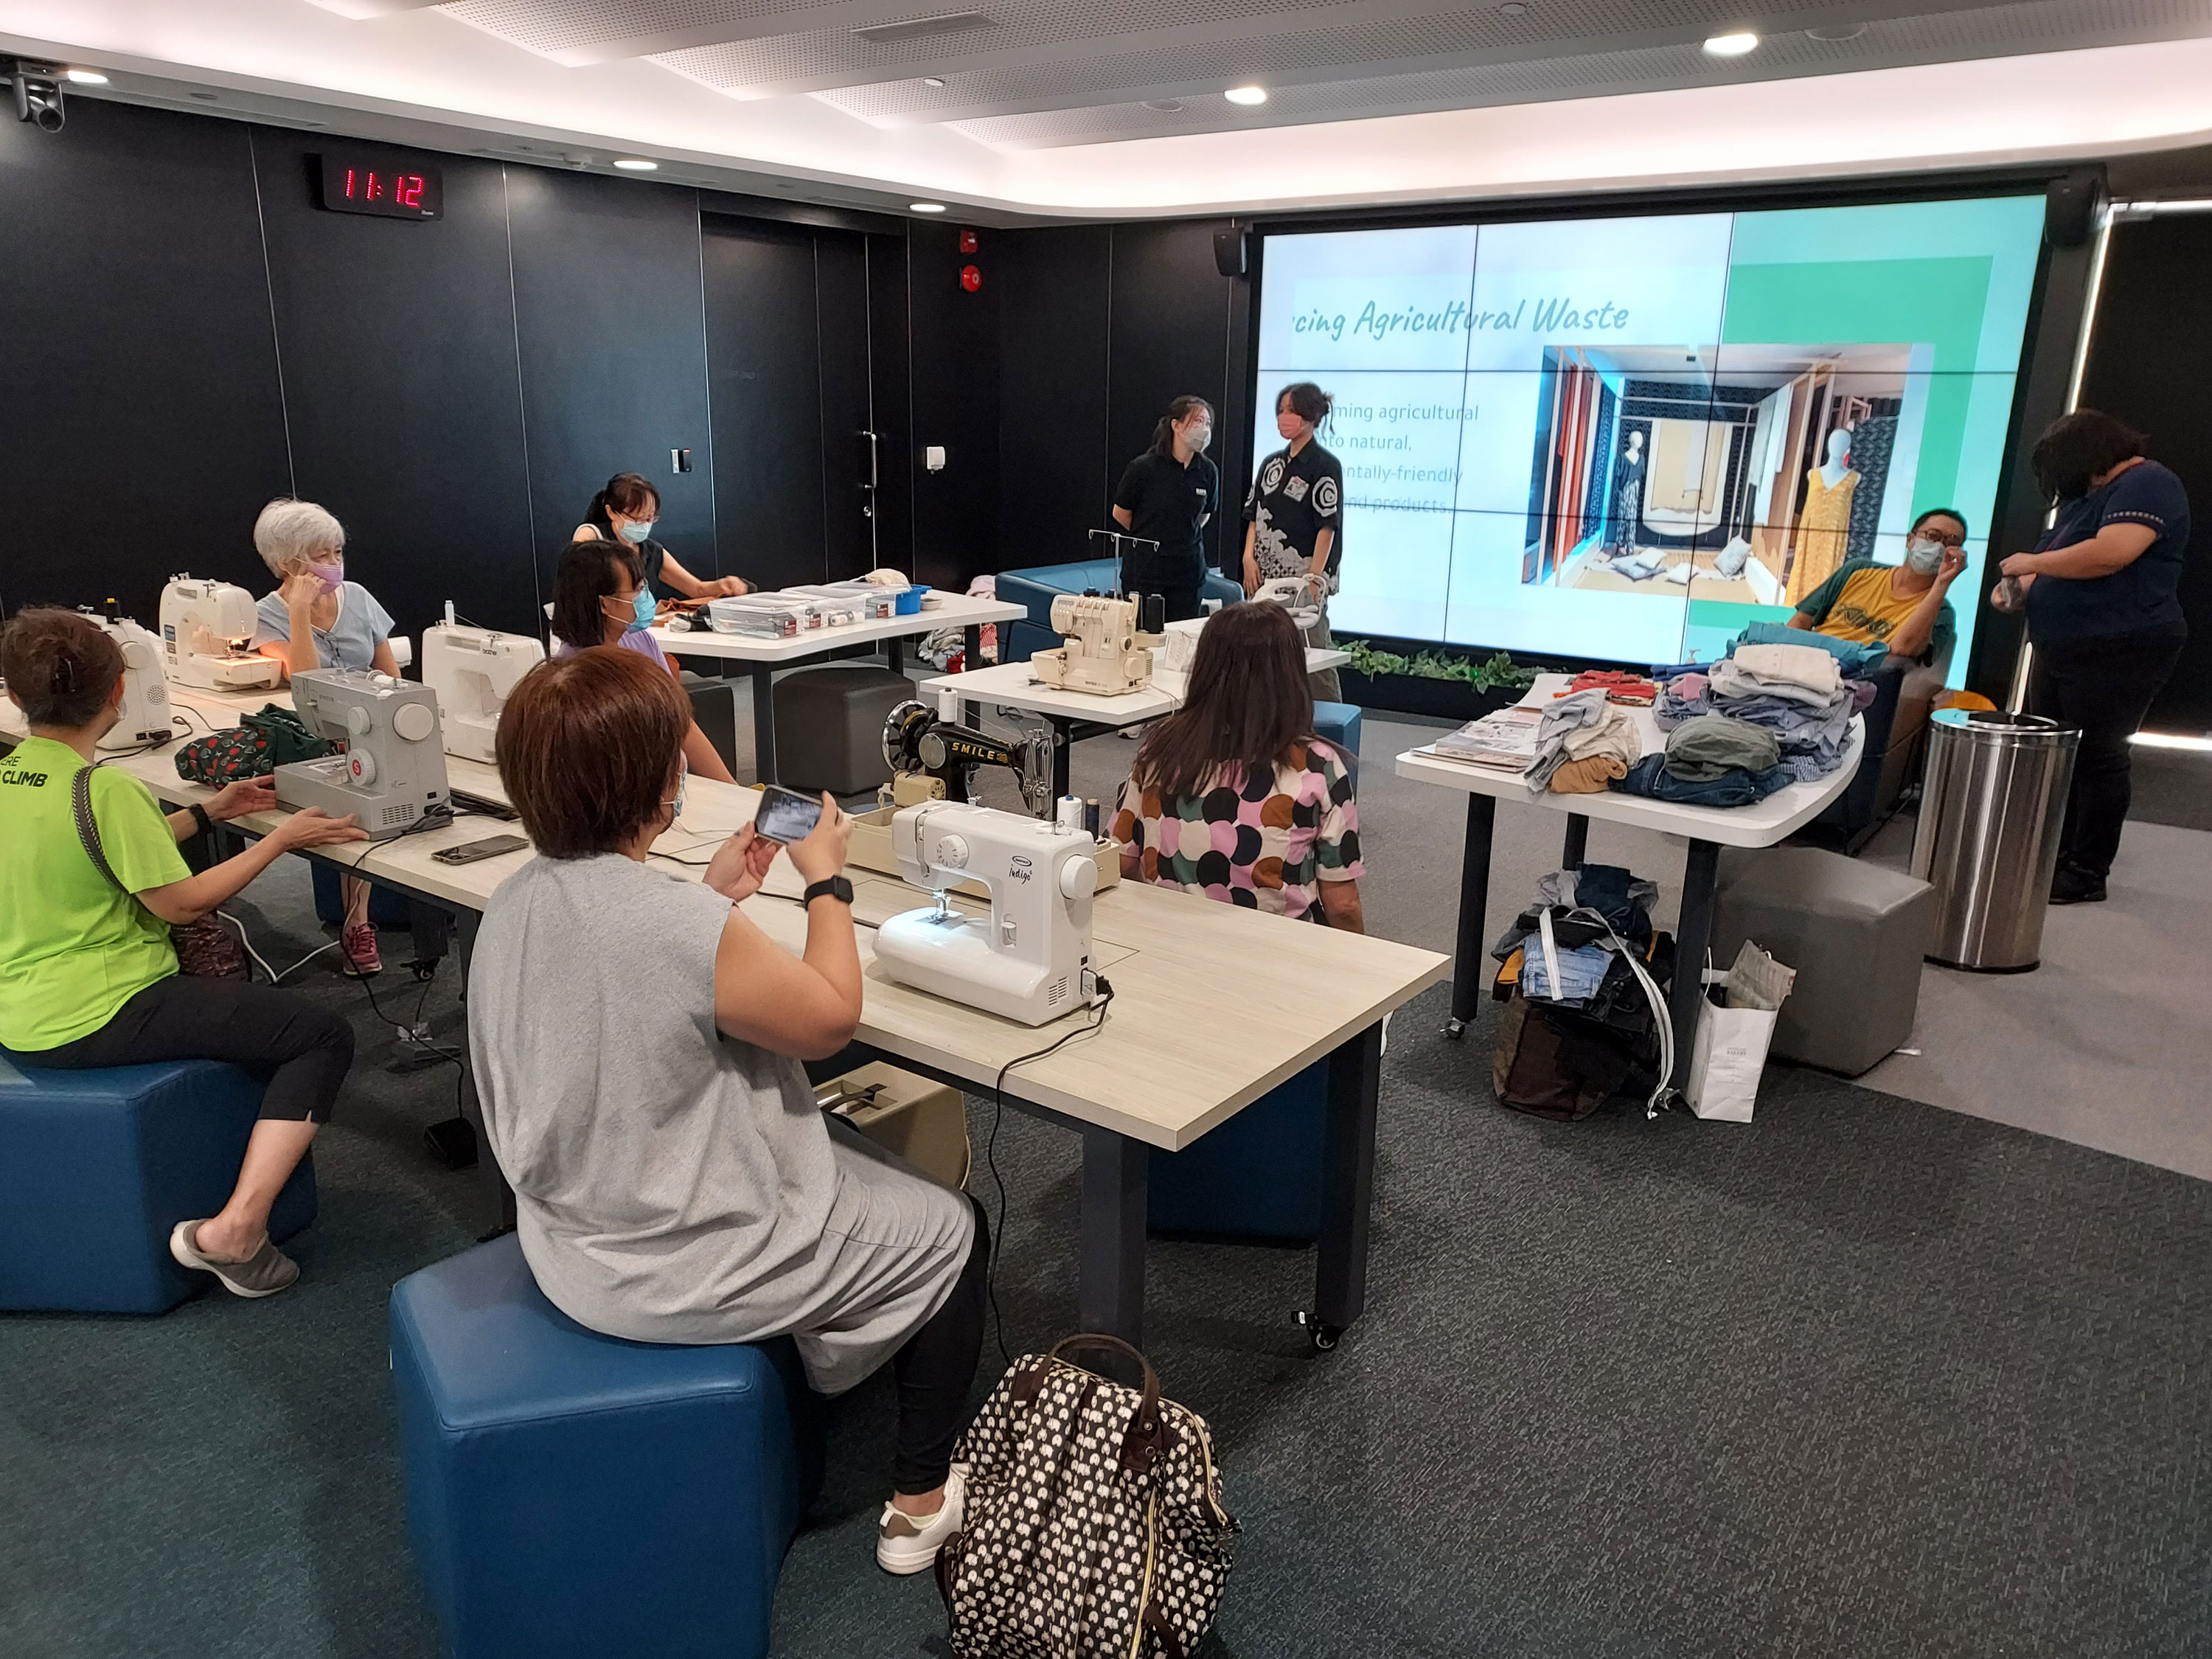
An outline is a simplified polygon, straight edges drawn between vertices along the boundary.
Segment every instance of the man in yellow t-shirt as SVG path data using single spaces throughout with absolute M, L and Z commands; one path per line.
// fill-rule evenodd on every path
M 1801 601 L 1788 626 L 1851 641 L 1887 645 L 1891 656 L 1928 663 L 1948 652 L 1955 638 L 1955 619 L 1947 598 L 1951 584 L 1965 568 L 1966 523 L 1953 509 L 1938 508 L 1922 514 L 1907 538 L 1905 562 L 1891 568 L 1864 559 L 1848 562 Z

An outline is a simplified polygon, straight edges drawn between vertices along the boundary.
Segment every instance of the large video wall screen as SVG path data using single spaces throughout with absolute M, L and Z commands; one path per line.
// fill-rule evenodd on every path
M 1911 519 L 1932 506 L 1956 507 L 1970 525 L 1969 568 L 1954 592 L 1960 635 L 1951 677 L 1963 678 L 2045 214 L 2040 195 L 1765 212 L 1582 220 L 1270 236 L 1265 244 L 1255 457 L 1279 449 L 1273 404 L 1285 384 L 1312 380 L 1336 399 L 1322 441 L 1341 459 L 1346 481 L 1340 592 L 1331 606 L 1337 632 L 1652 663 L 1711 659 L 1750 620 L 1781 617 L 1846 559 L 1899 562 Z

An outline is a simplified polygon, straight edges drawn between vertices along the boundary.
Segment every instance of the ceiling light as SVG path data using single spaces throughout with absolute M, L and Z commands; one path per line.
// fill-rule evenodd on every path
M 1248 106 L 1261 105 L 1267 101 L 1268 94 L 1265 88 L 1255 85 L 1248 85 L 1228 89 L 1224 95 L 1231 103 Z
M 109 78 L 106 74 L 94 70 L 72 68 L 66 71 L 66 78 L 69 82 L 78 84 L 98 85 L 108 84 Z
M 947 83 L 944 78 L 934 76 L 926 76 L 921 79 L 924 85 L 933 88 L 943 88 Z
M 1507 3 L 1501 4 L 1498 9 L 1503 15 L 1511 17 L 1518 17 L 1524 15 L 1528 8 L 1518 0 L 1508 0 Z
M 617 169 L 632 172 L 649 172 L 658 170 L 658 163 L 651 160 L 641 158 L 617 158 L 612 164 Z
M 1182 101 L 1172 99 L 1144 100 L 1144 107 L 1163 112 L 1177 112 L 1182 108 Z
M 1707 54 L 1722 57 L 1735 57 L 1746 54 L 1755 49 L 1759 42 L 1757 34 L 1748 32 L 1735 32 L 1709 37 L 1703 42 L 1703 49 Z
M 909 210 L 916 213 L 931 214 L 943 213 L 947 210 L 946 204 L 941 203 L 927 202 L 915 202 L 909 204 Z
M 1862 22 L 1808 28 L 1806 32 L 1810 38 L 1826 42 L 1844 42 L 1856 39 L 1866 33 L 1867 25 Z

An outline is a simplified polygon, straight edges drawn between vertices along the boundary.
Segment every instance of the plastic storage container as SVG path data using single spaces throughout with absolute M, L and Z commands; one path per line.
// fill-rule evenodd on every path
M 1947 966 L 1989 972 L 2025 972 L 2039 965 L 2040 941 L 2079 739 L 2080 730 L 2043 717 L 1993 710 L 1945 709 L 1932 716 L 1926 775 L 1911 872 L 1936 887 L 1938 913 L 1928 959 Z

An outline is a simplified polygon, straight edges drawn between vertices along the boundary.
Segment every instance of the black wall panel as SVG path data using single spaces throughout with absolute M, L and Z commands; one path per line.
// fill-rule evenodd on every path
M 1110 377 L 1108 443 L 1116 465 L 1144 450 L 1170 398 L 1187 392 L 1206 398 L 1217 414 L 1216 465 L 1224 459 L 1229 377 L 1230 307 L 1233 282 L 1219 276 L 1212 248 L 1216 221 L 1124 224 L 1113 228 Z M 1204 538 L 1209 559 L 1219 566 L 1226 527 L 1236 520 L 1232 511 L 1218 514 Z M 1241 506 L 1242 471 L 1224 471 L 1224 506 Z
M 972 257 L 958 252 L 956 227 L 931 224 L 914 226 L 908 238 L 913 428 L 908 450 L 913 466 L 915 575 L 935 586 L 963 590 L 971 575 L 995 568 L 998 543 L 1000 405 L 999 302 L 1007 262 L 994 253 L 998 234 L 983 232 L 981 250 Z M 933 474 L 922 466 L 923 452 L 933 444 L 947 450 L 946 469 Z M 983 273 L 981 291 L 969 294 L 962 286 L 959 272 L 972 263 Z
M 862 486 L 866 472 L 866 450 L 862 434 L 870 428 L 872 392 L 870 381 L 871 327 L 866 242 L 859 235 L 821 229 L 814 234 L 820 387 L 820 453 L 823 477 L 824 549 L 829 575 L 838 580 L 864 574 L 872 565 L 872 539 Z M 902 568 L 904 558 L 888 561 Z
M 826 580 L 818 325 L 813 235 L 803 229 L 709 217 L 704 238 L 708 357 L 716 438 L 714 487 L 723 567 L 764 586 Z
M 503 169 L 495 161 L 423 155 L 443 167 L 445 216 L 428 223 L 323 211 L 316 204 L 308 169 L 321 141 L 307 135 L 250 128 L 253 134 L 299 494 L 328 507 L 348 527 L 349 572 L 391 609 L 402 632 L 417 638 L 449 599 L 460 614 L 483 625 L 535 635 L 543 623 L 535 568 L 508 272 Z
M 702 305 L 701 224 L 696 191 L 624 179 L 513 167 L 507 170 L 507 201 L 534 532 L 540 570 L 545 581 L 595 489 L 612 473 L 632 470 L 653 480 L 662 499 L 661 528 L 654 533 L 695 575 L 718 574 Z M 691 449 L 694 471 L 672 473 L 670 450 Z
M 1105 226 L 1030 230 L 993 239 L 1000 295 L 1000 480 L 998 565 L 1000 569 L 1068 562 L 1090 556 L 1089 531 L 1113 527 L 1107 511 L 1122 461 L 1109 450 L 1107 411 L 1109 266 L 1114 232 Z
M 872 234 L 866 237 L 865 258 L 870 342 L 870 416 L 877 438 L 875 451 L 878 475 L 874 547 L 877 562 L 910 573 L 913 561 L 914 478 L 918 457 L 913 441 L 908 246 L 903 232 L 897 235 Z
M 27 602 L 95 603 L 110 596 L 152 628 L 162 582 L 178 570 L 265 588 L 265 573 L 251 549 L 250 526 L 259 505 L 292 485 L 246 128 L 233 123 L 73 98 L 63 135 L 0 118 L 0 599 L 9 611 Z
M 2178 473 L 2191 500 L 2191 535 L 2179 595 L 2191 629 L 2184 655 L 2147 724 L 2150 729 L 2201 734 L 2212 730 L 2212 288 L 2205 279 L 2212 265 L 2212 217 L 2171 216 L 2114 226 L 2108 248 L 2081 394 L 2082 404 L 2106 411 L 2149 435 L 2149 454 Z

